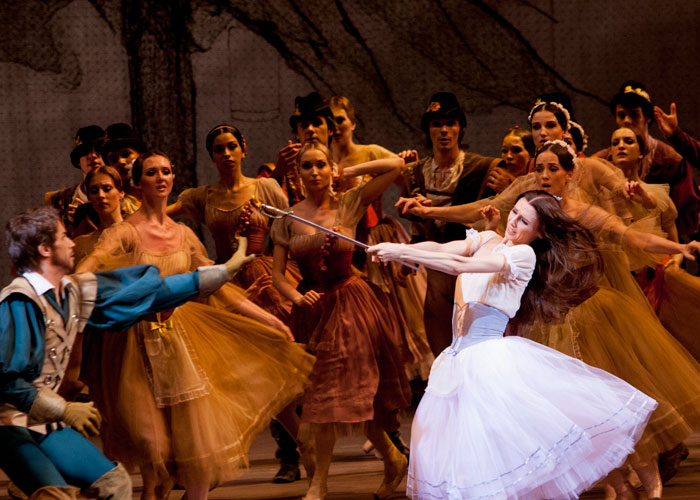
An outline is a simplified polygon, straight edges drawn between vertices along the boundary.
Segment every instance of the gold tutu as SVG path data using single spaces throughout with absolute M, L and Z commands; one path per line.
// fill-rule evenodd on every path
M 278 332 L 248 318 L 200 304 L 190 302 L 176 309 L 169 319 L 159 322 L 142 321 L 125 333 L 111 334 L 103 347 L 103 355 L 113 348 L 118 360 L 103 365 L 97 401 L 104 416 L 105 452 L 111 457 L 133 467 L 152 467 L 158 476 L 172 475 L 184 487 L 208 477 L 212 486 L 236 477 L 240 467 L 248 465 L 247 452 L 253 439 L 279 411 L 303 392 L 314 360 L 299 346 L 288 341 Z M 91 380 L 90 387 L 98 390 Z
M 649 309 L 628 296 L 610 288 L 602 287 L 598 292 L 567 314 L 563 323 L 533 327 L 531 338 L 557 350 L 617 376 L 658 401 L 659 406 L 652 416 L 642 438 L 635 448 L 640 457 L 649 457 L 670 449 L 700 427 L 700 366 L 678 342 L 666 331 Z

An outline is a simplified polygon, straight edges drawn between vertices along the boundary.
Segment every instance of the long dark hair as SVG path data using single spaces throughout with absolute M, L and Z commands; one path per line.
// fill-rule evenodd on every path
M 536 265 L 531 279 L 522 297 L 520 309 L 514 318 L 516 322 L 524 325 L 536 321 L 547 323 L 560 321 L 567 312 L 591 296 L 597 289 L 597 284 L 603 270 L 603 261 L 590 231 L 564 213 L 555 197 L 544 191 L 532 190 L 521 194 L 518 199 L 524 198 L 536 210 L 539 220 L 539 228 L 542 236 L 531 243 L 537 257 Z

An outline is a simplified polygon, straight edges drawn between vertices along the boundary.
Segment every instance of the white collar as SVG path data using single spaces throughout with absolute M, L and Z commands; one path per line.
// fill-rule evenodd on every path
M 29 271 L 22 274 L 22 275 L 30 284 L 34 289 L 37 295 L 41 296 L 45 294 L 48 290 L 55 289 L 54 285 L 49 282 L 43 275 L 37 272 L 33 271 Z M 62 288 L 65 292 L 67 286 L 70 282 L 67 277 L 63 277 L 61 281 L 62 285 Z

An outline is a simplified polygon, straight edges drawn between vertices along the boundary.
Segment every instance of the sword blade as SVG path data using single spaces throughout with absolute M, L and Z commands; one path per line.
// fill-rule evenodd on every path
M 370 246 L 354 239 L 336 232 L 331 229 L 327 228 L 308 220 L 294 214 L 291 209 L 287 211 L 265 204 L 261 204 L 260 209 L 264 215 L 275 218 L 288 217 L 315 228 L 323 232 L 331 234 L 339 238 L 349 242 L 361 248 L 366 249 Z M 410 268 L 420 272 L 425 272 L 423 269 L 403 261 L 397 260 L 396 262 Z

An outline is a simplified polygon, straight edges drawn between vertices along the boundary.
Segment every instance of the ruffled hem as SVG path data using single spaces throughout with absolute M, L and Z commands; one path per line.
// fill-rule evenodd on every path
M 446 351 L 436 360 L 428 389 L 414 418 L 407 495 L 417 500 L 454 499 L 512 499 L 575 498 L 614 469 L 621 466 L 632 451 L 656 405 L 655 401 L 614 376 L 524 339 L 510 337 L 480 343 L 466 348 L 455 356 Z

